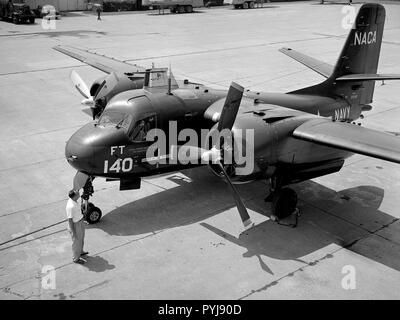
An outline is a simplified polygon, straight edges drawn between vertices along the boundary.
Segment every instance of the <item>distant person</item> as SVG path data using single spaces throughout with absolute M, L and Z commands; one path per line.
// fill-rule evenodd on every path
M 100 4 L 98 7 L 97 5 L 96 11 L 98 16 L 97 20 L 101 20 L 101 16 L 100 18 L 101 14 L 101 10 L 102 11 Z
M 10 14 L 12 14 L 14 7 L 12 0 L 9 0 L 6 7 L 7 7 L 7 12 L 8 16 Z
M 88 254 L 88 252 L 83 251 L 84 244 L 85 230 L 85 226 L 82 213 L 81 208 L 77 201 L 79 198 L 79 191 L 71 190 L 69 193 L 69 198 L 66 206 L 66 210 L 68 221 L 68 229 L 71 235 L 72 243 L 73 263 L 84 264 L 86 261 L 81 257 Z

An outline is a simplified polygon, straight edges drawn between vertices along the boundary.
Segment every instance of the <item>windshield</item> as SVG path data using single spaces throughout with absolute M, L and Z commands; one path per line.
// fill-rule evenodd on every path
M 111 111 L 105 110 L 107 111 L 104 111 L 99 120 L 98 124 L 102 126 L 108 126 L 106 125 L 115 126 L 119 128 L 121 128 L 120 127 L 126 130 L 129 129 L 130 125 L 132 121 L 132 116 L 128 114 L 116 111 Z

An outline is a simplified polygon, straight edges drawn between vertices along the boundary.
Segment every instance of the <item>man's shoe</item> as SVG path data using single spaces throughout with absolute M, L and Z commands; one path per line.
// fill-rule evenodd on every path
M 81 256 L 81 257 L 89 254 L 89 252 L 85 251 L 83 251 L 80 256 Z
M 80 258 L 79 259 L 72 261 L 75 263 L 80 264 L 84 264 L 86 261 L 84 259 Z

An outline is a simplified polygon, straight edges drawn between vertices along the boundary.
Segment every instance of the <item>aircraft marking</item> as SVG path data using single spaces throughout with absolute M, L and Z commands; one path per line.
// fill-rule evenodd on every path
M 350 108 L 349 106 L 347 107 L 340 108 L 335 110 L 334 119 L 337 120 L 342 120 L 349 119 L 350 115 Z
M 355 32 L 354 43 L 354 45 L 369 45 L 375 43 L 376 43 L 376 31 L 371 31 L 367 32 Z

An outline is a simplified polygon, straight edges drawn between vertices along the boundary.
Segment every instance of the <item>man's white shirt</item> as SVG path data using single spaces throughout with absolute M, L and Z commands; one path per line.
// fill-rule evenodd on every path
M 83 216 L 81 212 L 81 208 L 79 204 L 75 201 L 70 198 L 68 201 L 66 206 L 67 218 L 72 218 L 73 222 L 75 223 L 79 221 L 83 218 Z

